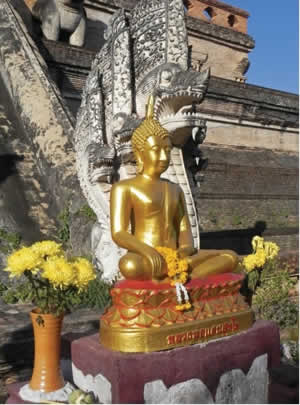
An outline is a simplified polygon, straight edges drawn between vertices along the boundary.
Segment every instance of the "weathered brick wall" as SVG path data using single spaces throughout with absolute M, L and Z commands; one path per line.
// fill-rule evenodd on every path
M 189 37 L 189 41 L 192 51 L 192 64 L 195 70 L 202 68 L 210 67 L 212 75 L 242 82 L 246 80 L 246 73 L 249 67 L 248 54 L 250 50 L 254 48 L 255 43 L 252 37 L 246 34 L 247 28 L 237 30 L 227 24 L 229 16 L 233 16 L 227 8 L 225 11 L 220 9 L 220 16 L 223 15 L 224 21 L 214 21 L 218 18 L 218 14 L 209 21 L 202 12 L 207 6 L 206 2 L 203 2 L 202 9 L 192 14 L 188 11 L 187 18 L 187 25 Z M 195 2 L 200 4 L 199 0 L 195 0 Z M 213 0 L 207 0 L 207 2 L 213 2 Z M 239 16 L 238 18 L 245 18 Z
M 201 194 L 207 196 L 213 196 L 216 198 L 220 196 L 229 197 L 234 195 L 234 198 L 245 198 L 254 199 L 258 198 L 263 199 L 279 199 L 283 197 L 291 199 L 297 197 L 297 169 L 288 169 L 280 167 L 246 166 L 231 164 L 230 159 L 227 163 L 211 162 L 205 172 L 204 180 L 201 186 Z M 251 157 L 251 150 L 249 154 Z
M 297 251 L 299 248 L 299 234 L 296 228 L 294 231 L 295 232 L 290 234 L 286 233 L 286 234 L 282 233 L 282 230 L 277 230 L 277 234 L 275 233 L 275 229 L 272 234 L 272 232 L 268 233 L 265 235 L 263 235 L 266 241 L 271 241 L 276 243 L 280 246 L 281 252 L 282 253 L 286 252 L 287 251 Z
M 203 195 L 200 193 L 196 199 L 200 220 L 200 226 L 203 231 L 228 230 L 239 229 L 246 229 L 254 227 L 256 222 L 260 221 L 264 223 L 266 228 L 296 227 L 298 223 L 298 201 L 295 199 L 283 199 L 286 197 L 282 195 L 282 199 L 270 199 L 262 198 L 258 195 L 252 199 L 238 195 L 232 195 L 233 198 L 223 197 L 221 193 L 217 196 L 210 197 L 209 195 Z
M 197 61 L 206 60 L 202 65 L 202 69 L 210 67 L 212 75 L 229 79 L 235 80 L 238 78 L 242 79 L 244 73 L 242 68 L 240 68 L 245 60 L 248 60 L 248 51 L 244 49 L 238 49 L 229 45 L 225 47 L 223 43 L 213 42 L 207 38 L 201 38 L 193 34 L 189 34 L 189 43 L 192 47 L 192 54 L 193 66 L 196 67 Z
M 263 237 L 267 241 L 271 241 L 277 243 L 280 248 L 280 254 L 285 255 L 288 253 L 293 253 L 298 251 L 299 247 L 299 235 L 298 228 L 287 228 L 285 233 L 283 228 L 276 228 L 264 231 L 258 226 L 253 226 L 255 227 L 238 230 L 227 230 L 203 232 L 200 233 L 201 241 L 201 249 L 228 249 L 233 250 L 240 255 L 246 255 L 252 253 L 252 249 L 251 242 L 253 237 L 258 235 Z
M 187 0 L 188 11 L 188 15 L 215 24 L 236 30 L 245 33 L 247 32 L 247 20 L 249 15 L 246 11 L 222 2 L 214 0 Z
M 277 242 L 282 250 L 287 249 L 292 250 L 298 248 L 298 158 L 296 154 L 290 154 L 265 150 L 240 150 L 236 148 L 202 145 L 203 155 L 208 158 L 208 166 L 203 175 L 202 180 L 196 194 L 196 202 L 200 220 L 201 232 L 201 247 L 206 248 L 236 248 L 241 255 L 251 252 L 251 238 L 257 234 L 268 235 L 269 239 Z M 261 227 L 257 226 L 258 222 Z

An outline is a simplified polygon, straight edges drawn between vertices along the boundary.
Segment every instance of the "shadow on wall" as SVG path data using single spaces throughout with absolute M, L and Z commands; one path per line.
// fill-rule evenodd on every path
M 104 34 L 107 28 L 107 24 L 101 21 L 87 19 L 86 31 L 85 38 L 85 43 L 83 49 L 95 51 L 99 51 L 102 47 L 104 43 L 105 39 L 104 38 Z M 64 30 L 61 30 L 60 35 L 59 41 L 67 43 L 69 42 L 70 33 Z M 42 35 L 41 31 L 39 35 Z
M 252 253 L 252 249 L 251 242 L 252 238 L 257 235 L 262 236 L 267 227 L 266 222 L 264 221 L 257 221 L 254 227 L 245 229 L 233 230 L 216 231 L 208 232 L 201 232 L 200 238 L 201 242 L 201 249 L 228 249 L 233 250 L 240 255 L 246 255 Z
M 98 51 L 101 49 L 105 41 L 104 36 L 108 26 L 106 23 L 98 20 L 95 20 L 87 19 L 86 38 L 84 48 L 89 50 Z
M 16 163 L 24 160 L 24 156 L 22 156 L 15 154 L 8 154 L 10 153 L 6 154 L 0 155 L 0 184 L 4 182 L 8 177 L 17 173 L 17 170 Z

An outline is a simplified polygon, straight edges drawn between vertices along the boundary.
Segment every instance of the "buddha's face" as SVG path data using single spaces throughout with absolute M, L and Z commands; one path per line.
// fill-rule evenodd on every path
M 143 173 L 150 175 L 159 175 L 166 171 L 169 165 L 170 161 L 170 154 L 172 146 L 169 136 L 163 138 L 156 136 L 149 136 L 144 145 L 144 150 L 140 153 L 140 157 L 143 163 Z

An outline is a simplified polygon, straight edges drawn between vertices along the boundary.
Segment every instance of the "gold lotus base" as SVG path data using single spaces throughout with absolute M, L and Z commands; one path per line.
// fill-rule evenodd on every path
M 164 350 L 202 342 L 235 334 L 250 327 L 253 322 L 253 314 L 244 298 L 239 292 L 244 276 L 237 274 L 228 273 L 219 275 L 211 276 L 201 280 L 192 280 L 186 284 L 190 300 L 192 304 L 191 310 L 181 311 L 176 310 L 177 300 L 175 288 L 167 284 L 155 284 L 151 282 L 133 281 L 126 280 L 118 283 L 111 291 L 112 304 L 101 317 L 100 341 L 103 346 L 113 350 L 125 352 L 146 352 Z
M 107 327 L 105 324 L 101 326 L 100 333 L 100 341 L 102 345 L 116 351 L 127 352 L 149 352 L 170 349 L 183 346 L 206 342 L 215 339 L 236 334 L 251 327 L 254 320 L 253 310 L 249 309 L 244 311 L 235 313 L 225 314 L 202 320 L 192 321 L 181 324 L 174 324 L 169 326 L 145 328 L 123 328 Z

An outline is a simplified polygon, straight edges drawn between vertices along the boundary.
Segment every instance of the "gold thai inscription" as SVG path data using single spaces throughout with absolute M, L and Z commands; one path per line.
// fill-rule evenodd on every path
M 230 322 L 225 322 L 209 327 L 205 327 L 194 330 L 187 332 L 176 334 L 166 336 L 168 346 L 169 345 L 173 345 L 185 343 L 190 344 L 200 341 L 209 337 L 211 338 L 215 336 L 218 337 L 234 332 L 236 333 L 240 328 L 239 322 L 232 316 Z

